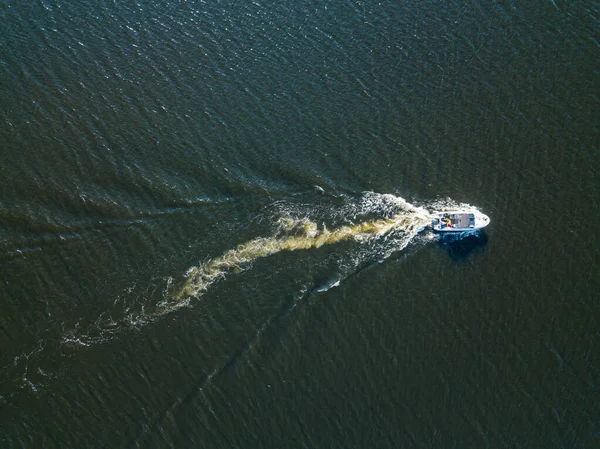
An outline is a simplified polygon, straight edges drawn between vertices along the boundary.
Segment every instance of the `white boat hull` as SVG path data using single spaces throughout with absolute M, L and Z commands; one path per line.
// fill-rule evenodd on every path
M 490 219 L 487 215 L 475 210 L 462 210 L 460 211 L 444 211 L 434 213 L 432 219 L 432 229 L 437 232 L 460 232 L 473 231 L 484 228 L 490 223 Z

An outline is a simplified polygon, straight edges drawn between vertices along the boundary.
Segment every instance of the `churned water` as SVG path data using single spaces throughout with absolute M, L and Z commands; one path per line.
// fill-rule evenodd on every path
M 598 221 L 600 217 L 598 179 L 600 46 L 597 35 L 600 3 L 592 1 L 407 1 L 165 1 L 87 2 L 2 0 L 0 4 L 0 438 L 1 447 L 43 447 L 436 448 L 463 447 L 592 448 L 600 444 L 600 338 Z M 475 207 L 492 218 L 484 232 L 442 238 L 427 228 L 433 210 Z

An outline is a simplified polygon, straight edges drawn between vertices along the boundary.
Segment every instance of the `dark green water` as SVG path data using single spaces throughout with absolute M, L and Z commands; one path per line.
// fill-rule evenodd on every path
M 600 444 L 600 345 L 599 192 L 600 4 L 596 1 L 389 1 L 193 1 L 68 2 L 63 0 L 0 1 L 0 447 L 411 448 L 595 448 Z M 441 240 L 425 228 L 429 211 L 463 204 L 476 206 L 493 220 L 483 233 L 454 241 Z

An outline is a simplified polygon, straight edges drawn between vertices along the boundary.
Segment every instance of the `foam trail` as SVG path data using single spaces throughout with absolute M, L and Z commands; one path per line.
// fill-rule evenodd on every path
M 188 304 L 188 300 L 199 296 L 217 280 L 224 277 L 230 271 L 243 269 L 259 258 L 267 257 L 282 251 L 306 250 L 336 243 L 347 240 L 364 241 L 380 238 L 396 231 L 401 231 L 404 237 L 405 242 L 395 248 L 401 249 L 421 230 L 428 224 L 430 218 L 428 213 L 423 209 L 413 207 L 409 210 L 404 210 L 388 219 L 382 219 L 364 222 L 357 224 L 341 226 L 330 230 L 324 226 L 319 229 L 318 224 L 307 219 L 296 220 L 289 218 L 279 219 L 279 230 L 285 232 L 296 230 L 296 235 L 275 236 L 264 238 L 257 238 L 242 244 L 218 257 L 198 266 L 191 267 L 187 272 L 182 286 L 172 292 L 171 297 L 161 304 L 162 312 L 170 311 Z

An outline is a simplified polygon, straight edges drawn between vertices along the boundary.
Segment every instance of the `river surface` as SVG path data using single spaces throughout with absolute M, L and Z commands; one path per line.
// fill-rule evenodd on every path
M 599 240 L 600 4 L 596 1 L 361 1 L 357 0 L 209 1 L 135 1 L 0 0 L 0 447 L 63 448 L 600 448 L 600 253 Z M 484 232 L 442 239 L 427 228 L 432 211 L 460 207 L 476 208 L 492 218 Z

